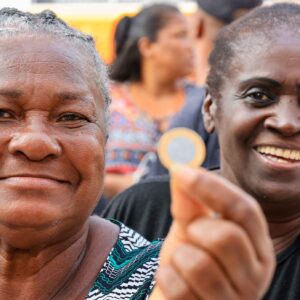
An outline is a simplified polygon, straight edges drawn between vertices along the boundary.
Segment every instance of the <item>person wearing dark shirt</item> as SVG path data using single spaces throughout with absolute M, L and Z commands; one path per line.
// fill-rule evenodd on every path
M 202 240 L 203 249 L 210 259 L 204 261 L 212 267 L 211 260 L 217 263 L 224 262 L 223 266 L 234 276 L 243 272 L 244 265 L 227 264 L 223 260 L 229 253 L 238 258 L 241 254 L 238 245 L 242 240 L 232 236 L 232 232 L 222 237 L 223 225 L 232 228 L 245 222 L 255 225 L 254 217 L 246 211 L 244 205 L 249 201 L 232 203 L 236 191 L 241 189 L 256 200 L 257 209 L 263 212 L 268 223 L 267 230 L 271 236 L 273 248 L 277 256 L 277 267 L 271 284 L 265 296 L 229 297 L 225 299 L 300 300 L 300 220 L 299 216 L 300 206 L 300 108 L 299 104 L 300 36 L 300 4 L 282 3 L 259 8 L 222 30 L 216 41 L 216 45 L 210 57 L 211 69 L 207 80 L 208 94 L 203 105 L 205 129 L 210 133 L 213 129 L 218 133 L 220 146 L 220 175 L 217 183 L 212 184 L 210 180 L 216 175 L 204 169 L 189 171 L 190 175 L 194 173 L 198 174 L 191 185 L 186 188 L 182 186 L 187 199 L 194 199 L 195 203 L 213 203 L 219 209 L 231 203 L 228 214 L 214 215 L 213 221 L 204 214 L 202 231 L 192 232 Z M 144 218 L 147 210 L 151 211 L 145 202 L 151 205 L 155 205 L 160 222 L 164 222 L 161 216 L 167 215 L 163 202 L 170 203 L 170 199 L 160 197 L 160 190 L 168 190 L 168 179 L 160 182 L 142 182 L 132 188 L 130 202 L 133 207 L 143 192 L 147 198 L 134 218 Z M 190 201 L 176 209 L 177 214 L 184 216 L 186 210 L 191 210 Z M 206 251 L 210 243 L 221 245 L 218 253 Z M 231 189 L 232 197 L 228 197 L 228 190 L 222 188 L 221 182 L 233 183 Z M 250 262 L 258 254 L 251 251 L 245 254 Z M 153 227 L 157 224 L 153 213 L 148 226 Z M 245 227 L 241 226 L 237 236 L 244 235 Z M 238 281 L 246 283 L 249 277 L 239 277 Z M 172 191 L 172 203 L 176 200 L 176 194 Z M 184 171 L 181 177 L 182 182 L 187 175 Z M 236 222 L 232 222 L 231 216 L 235 216 Z M 172 205 L 173 216 L 176 207 Z M 208 268 L 209 277 L 213 276 Z M 216 284 L 218 277 L 214 274 Z M 120 194 L 118 202 L 122 202 Z M 269 249 L 270 257 L 273 252 Z M 149 185 L 149 189 L 144 188 Z
M 132 186 L 117 196 L 107 205 L 102 214 L 103 217 L 115 219 L 120 221 L 136 231 L 150 241 L 160 238 L 165 238 L 170 228 L 172 220 L 170 209 L 170 203 L 171 199 L 170 190 L 170 179 L 168 175 L 163 175 L 144 180 Z

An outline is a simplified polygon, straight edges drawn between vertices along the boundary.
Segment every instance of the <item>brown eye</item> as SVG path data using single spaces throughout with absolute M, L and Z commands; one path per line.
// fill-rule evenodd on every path
M 59 121 L 74 121 L 83 120 L 85 119 L 81 116 L 77 114 L 72 113 L 68 113 L 63 115 L 59 118 Z
M 0 109 L 0 118 L 7 119 L 13 117 L 12 113 L 7 110 L 3 109 Z
M 260 101 L 269 101 L 270 99 L 271 98 L 267 95 L 261 92 L 255 92 L 250 94 L 247 96 L 253 97 L 251 98 L 256 99 Z
M 268 105 L 273 103 L 276 102 L 276 96 L 269 91 L 261 88 L 250 88 L 242 97 L 242 98 L 249 102 L 253 104 L 253 105 L 262 106 Z

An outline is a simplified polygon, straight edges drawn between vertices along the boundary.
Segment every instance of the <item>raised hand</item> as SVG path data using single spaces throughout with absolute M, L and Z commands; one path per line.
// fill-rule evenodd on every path
M 273 274 L 275 263 L 274 253 L 265 218 L 259 204 L 250 196 L 224 178 L 203 169 L 193 169 L 183 166 L 178 166 L 172 170 L 171 184 L 173 224 L 162 249 L 161 256 L 161 266 L 158 271 L 157 278 L 157 285 L 150 297 L 151 300 L 170 299 L 212 299 L 233 300 L 237 299 L 250 300 L 261 299 L 269 286 Z

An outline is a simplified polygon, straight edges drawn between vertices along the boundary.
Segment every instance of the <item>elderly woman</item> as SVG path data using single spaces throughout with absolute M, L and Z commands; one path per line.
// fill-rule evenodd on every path
M 94 48 L 93 40 L 69 27 L 52 13 L 47 11 L 36 15 L 21 12 L 14 9 L 2 9 L 0 15 L 0 202 L 0 299 L 146 299 L 152 291 L 161 243 L 157 241 L 150 243 L 132 230 L 117 222 L 113 222 L 90 216 L 103 187 L 104 158 L 104 148 L 107 136 L 107 109 L 109 102 L 105 82 L 106 77 L 105 70 Z M 183 295 L 188 299 L 213 299 L 205 295 L 223 292 L 223 299 L 258 299 L 265 291 L 271 278 L 273 266 L 272 250 L 264 217 L 255 201 L 247 194 L 225 181 L 199 173 L 199 186 L 192 171 L 181 173 L 177 168 L 174 172 L 174 226 L 163 247 L 162 254 L 162 267 L 158 276 L 159 285 L 151 295 L 152 299 L 180 299 Z M 274 79 L 269 78 L 263 86 L 272 86 L 277 96 L 283 91 L 286 100 L 267 108 L 261 104 L 269 93 L 255 92 L 258 96 L 259 109 L 245 95 L 240 102 L 251 112 L 249 126 L 254 132 L 267 133 L 268 143 L 274 147 L 273 135 L 279 142 L 286 138 L 290 146 L 294 145 L 297 106 L 294 94 L 298 83 L 295 79 L 298 66 L 299 50 L 290 46 L 278 49 L 286 54 L 292 54 L 291 61 L 285 64 L 280 60 L 281 65 L 290 67 L 288 80 L 279 81 L 274 88 Z M 274 159 L 260 153 L 266 152 L 269 148 L 261 142 L 257 141 L 255 150 L 247 148 L 237 152 L 251 155 L 257 168 L 258 177 L 267 187 L 266 197 L 276 192 L 275 202 L 286 215 L 296 206 L 297 201 L 292 201 L 299 189 L 297 168 L 286 159 Z M 219 224 L 221 237 L 229 237 L 230 247 L 223 247 L 222 257 L 218 251 L 223 244 L 199 234 L 209 228 L 216 231 L 209 237 L 218 236 Z M 237 112 L 231 126 L 232 137 L 240 138 L 242 132 L 247 137 L 247 125 L 239 130 L 239 123 L 249 121 L 245 118 L 240 119 Z M 226 219 L 201 217 L 205 213 L 202 204 L 193 200 L 198 196 Z M 260 114 L 270 111 L 276 114 L 272 124 L 270 116 L 268 128 L 252 126 L 258 123 Z M 234 104 L 230 100 L 224 101 L 224 112 L 218 122 L 222 125 Z M 193 197 L 182 192 L 182 184 L 188 188 L 195 185 Z M 276 52 L 262 67 L 275 67 Z M 278 175 L 278 183 L 283 192 L 279 191 L 270 178 L 273 174 Z M 234 182 L 229 166 L 225 163 L 224 175 Z M 206 251 L 215 249 L 216 253 L 207 261 Z M 203 266 L 210 267 L 210 274 L 203 277 Z M 255 187 L 253 180 L 253 170 L 249 168 L 250 183 Z M 286 70 L 279 67 L 277 76 L 284 76 Z M 288 200 L 283 211 L 280 196 Z M 286 134 L 281 133 L 275 126 L 280 123 Z M 211 279 L 219 288 L 215 290 L 207 279 Z M 218 189 L 209 189 L 212 184 L 218 185 Z M 227 85 L 227 96 L 232 92 Z M 208 187 L 200 189 L 203 184 L 208 183 Z M 288 124 L 287 113 L 292 117 Z M 274 217 L 279 216 L 273 208 Z M 185 204 L 186 210 L 179 209 Z M 244 216 L 252 216 L 248 221 Z M 246 138 L 238 141 L 250 141 Z
M 153 275 L 157 267 L 160 242 L 150 243 L 120 224 L 89 217 L 96 203 L 103 186 L 104 150 L 107 135 L 106 127 L 109 99 L 105 84 L 106 76 L 105 69 L 95 50 L 93 40 L 69 27 L 52 13 L 47 11 L 36 15 L 21 12 L 14 9 L 1 9 L 0 14 L 0 160 L 1 164 L 0 173 L 0 299 L 102 299 L 105 295 L 111 299 L 144 298 L 149 294 L 153 286 Z

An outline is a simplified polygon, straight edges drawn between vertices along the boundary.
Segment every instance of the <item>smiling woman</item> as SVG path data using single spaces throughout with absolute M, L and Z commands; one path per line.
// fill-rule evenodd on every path
M 5 222 L 13 225 L 16 215 L 20 215 L 18 221 L 20 226 L 30 227 L 31 222 L 41 222 L 41 227 L 50 226 L 55 221 L 74 213 L 74 195 L 80 200 L 88 188 L 92 201 L 99 193 L 96 182 L 98 175 L 102 170 L 104 165 L 102 149 L 105 142 L 105 126 L 103 114 L 103 98 L 96 83 L 92 78 L 93 71 L 87 72 L 84 63 L 90 63 L 84 54 L 84 49 L 69 51 L 71 43 L 67 41 L 58 43 L 56 39 L 45 36 L 43 41 L 34 36 L 17 34 L 14 39 L 5 38 L 6 42 L 1 48 L 0 68 L 1 122 L 1 147 L 8 149 L 2 153 L 1 182 L 0 196 L 3 207 L 8 207 L 11 214 L 5 213 Z M 86 197 L 86 202 L 76 206 L 76 210 L 85 210 L 85 215 L 89 214 L 89 201 Z M 37 215 L 42 214 L 43 218 L 24 218 L 30 211 Z M 95 153 L 93 157 L 88 155 L 88 148 Z M 78 145 L 82 145 L 80 152 L 74 152 Z M 43 168 L 45 159 L 48 161 L 46 170 Z M 85 162 L 91 164 L 93 168 L 86 168 Z M 16 200 L 17 204 L 14 210 L 10 208 Z M 55 157 L 60 157 L 60 163 L 56 163 Z M 64 194 L 64 202 L 60 198 L 60 194 Z M 40 202 L 42 196 L 46 200 Z M 78 58 L 82 63 L 78 64 Z
M 205 120 L 208 131 L 216 128 L 220 136 L 222 161 L 221 172 L 225 179 L 207 171 L 178 167 L 172 170 L 173 217 L 174 222 L 162 249 L 158 277 L 158 286 L 154 287 L 161 241 L 150 242 L 121 223 L 90 216 L 103 189 L 104 169 L 104 150 L 107 134 L 106 125 L 109 100 L 106 87 L 106 72 L 101 60 L 96 53 L 92 38 L 74 30 L 48 11 L 37 14 L 24 13 L 13 9 L 0 9 L 0 132 L 0 299 L 28 300 L 33 299 L 147 299 L 149 295 L 152 300 L 167 299 L 241 299 L 246 300 L 261 299 L 269 286 L 274 271 L 274 258 L 273 247 L 264 215 L 254 196 L 260 202 L 269 222 L 271 235 L 277 251 L 286 250 L 290 266 L 283 268 L 284 286 L 279 285 L 282 272 L 279 268 L 270 291 L 278 296 L 269 299 L 287 299 L 284 294 L 287 284 L 285 278 L 290 274 L 297 274 L 299 242 L 295 241 L 299 231 L 300 170 L 298 162 L 292 162 L 282 154 L 283 162 L 275 160 L 266 151 L 281 150 L 299 151 L 299 33 L 292 28 L 299 28 L 299 5 L 279 5 L 274 8 L 258 10 L 235 25 L 224 31 L 225 43 L 220 46 L 221 36 L 212 58 L 212 74 L 218 69 L 215 59 L 232 40 L 235 49 L 239 49 L 238 45 L 254 45 L 246 58 L 237 54 L 231 57 L 227 51 L 226 59 L 231 63 L 224 77 L 215 74 L 216 82 L 209 81 L 210 94 L 205 101 Z M 263 53 L 257 52 L 256 34 L 248 30 L 254 19 L 253 27 L 261 21 L 263 41 L 267 40 Z M 288 288 L 299 296 L 299 280 L 290 280 Z M 272 39 L 267 38 L 271 27 L 275 30 Z M 265 23 L 266 15 L 268 20 L 277 20 L 277 23 Z M 225 39 L 232 29 L 231 40 Z M 272 50 L 266 56 L 266 46 Z
M 207 83 L 209 92 L 204 105 L 206 125 L 209 131 L 216 130 L 219 136 L 221 160 L 221 174 L 230 181 L 250 194 L 259 202 L 267 219 L 278 263 L 272 286 L 264 299 L 296 299 L 300 298 L 299 279 L 299 271 L 300 196 L 300 78 L 300 6 L 296 4 L 279 4 L 259 9 L 223 30 L 216 42 L 215 48 L 210 58 L 211 68 Z
M 124 226 L 96 218 L 89 218 L 103 187 L 104 154 L 107 132 L 107 111 L 110 100 L 106 88 L 106 70 L 96 52 L 92 38 L 84 35 L 69 27 L 51 12 L 46 11 L 36 15 L 21 12 L 14 9 L 2 9 L 0 13 L 0 104 L 0 228 L 1 251 L 0 260 L 1 269 L 0 299 L 79 299 L 101 297 L 105 294 L 114 298 L 116 294 L 122 294 L 121 283 L 133 288 L 126 295 L 147 295 L 153 286 L 153 275 L 157 266 L 160 243 L 151 244 Z M 125 279 L 111 277 L 110 272 L 112 263 L 122 271 L 125 260 L 131 264 L 131 270 L 126 273 Z M 141 258 L 135 262 L 131 260 L 132 250 Z M 122 259 L 117 258 L 122 252 Z
M 224 49 L 214 51 L 211 58 L 212 69 L 208 81 L 209 90 L 212 97 L 205 105 L 218 107 L 215 114 L 219 115 L 216 127 L 226 126 L 226 130 L 219 130 L 219 138 L 227 146 L 222 148 L 221 157 L 227 158 L 222 160 L 222 168 L 228 178 L 261 201 L 263 206 L 277 202 L 272 211 L 268 210 L 267 214 L 283 213 L 282 209 L 288 213 L 288 206 L 284 199 L 289 203 L 291 211 L 297 211 L 298 201 L 290 199 L 299 199 L 300 195 L 298 184 L 300 153 L 299 93 L 300 73 L 299 6 L 290 4 L 284 8 L 289 15 L 289 20 L 281 19 L 281 13 L 282 6 L 275 6 L 273 10 L 266 8 L 262 9 L 254 18 L 246 18 L 235 25 L 234 31 L 229 27 L 217 42 L 217 49 Z M 238 29 L 245 28 L 246 21 L 251 31 Z M 231 76 L 231 82 L 225 81 L 225 76 Z M 230 116 L 232 122 L 228 122 L 226 116 Z M 265 24 L 262 15 L 269 21 Z M 273 34 L 265 34 L 271 30 Z
M 300 298 L 300 122 L 300 5 L 283 3 L 259 8 L 223 29 L 217 37 L 214 50 L 210 58 L 210 71 L 207 84 L 208 90 L 203 109 L 205 127 L 209 132 L 216 131 L 219 137 L 221 160 L 221 167 L 218 176 L 212 172 L 175 167 L 175 175 L 173 170 L 170 182 L 165 178 L 155 178 L 141 183 L 129 189 L 114 200 L 107 209 L 106 216 L 115 216 L 141 231 L 155 233 L 155 237 L 163 237 L 162 232 L 169 228 L 169 218 L 168 209 L 171 203 L 173 222 L 169 234 L 179 227 L 182 238 L 194 241 L 193 247 L 179 247 L 177 254 L 186 252 L 186 259 L 179 258 L 175 253 L 171 261 L 164 256 L 167 247 L 163 248 L 161 254 L 161 264 L 166 266 L 163 275 L 169 274 L 167 278 L 158 277 L 158 285 L 163 293 L 170 297 L 177 294 L 179 299 L 185 299 L 183 295 L 185 290 L 191 289 L 199 292 L 200 299 L 233 299 L 296 300 Z M 277 258 L 276 272 L 266 294 L 258 290 L 263 286 L 268 287 L 266 272 L 260 279 L 254 275 L 265 263 L 270 267 L 274 250 L 265 245 L 261 248 L 259 236 L 265 229 L 270 235 Z M 248 211 L 246 203 L 250 204 L 243 194 L 235 194 L 242 189 L 258 203 L 268 222 L 267 227 L 256 228 L 258 220 L 253 212 Z M 191 270 L 202 272 L 187 288 L 178 280 L 178 274 L 188 277 Z M 200 212 L 205 217 L 196 219 L 199 201 L 213 211 L 212 217 L 208 217 L 203 208 Z M 195 251 L 194 245 L 200 246 L 202 253 Z M 168 194 L 171 186 L 172 203 Z M 183 197 L 186 201 L 176 202 Z M 189 222 L 193 217 L 194 212 L 195 221 Z

